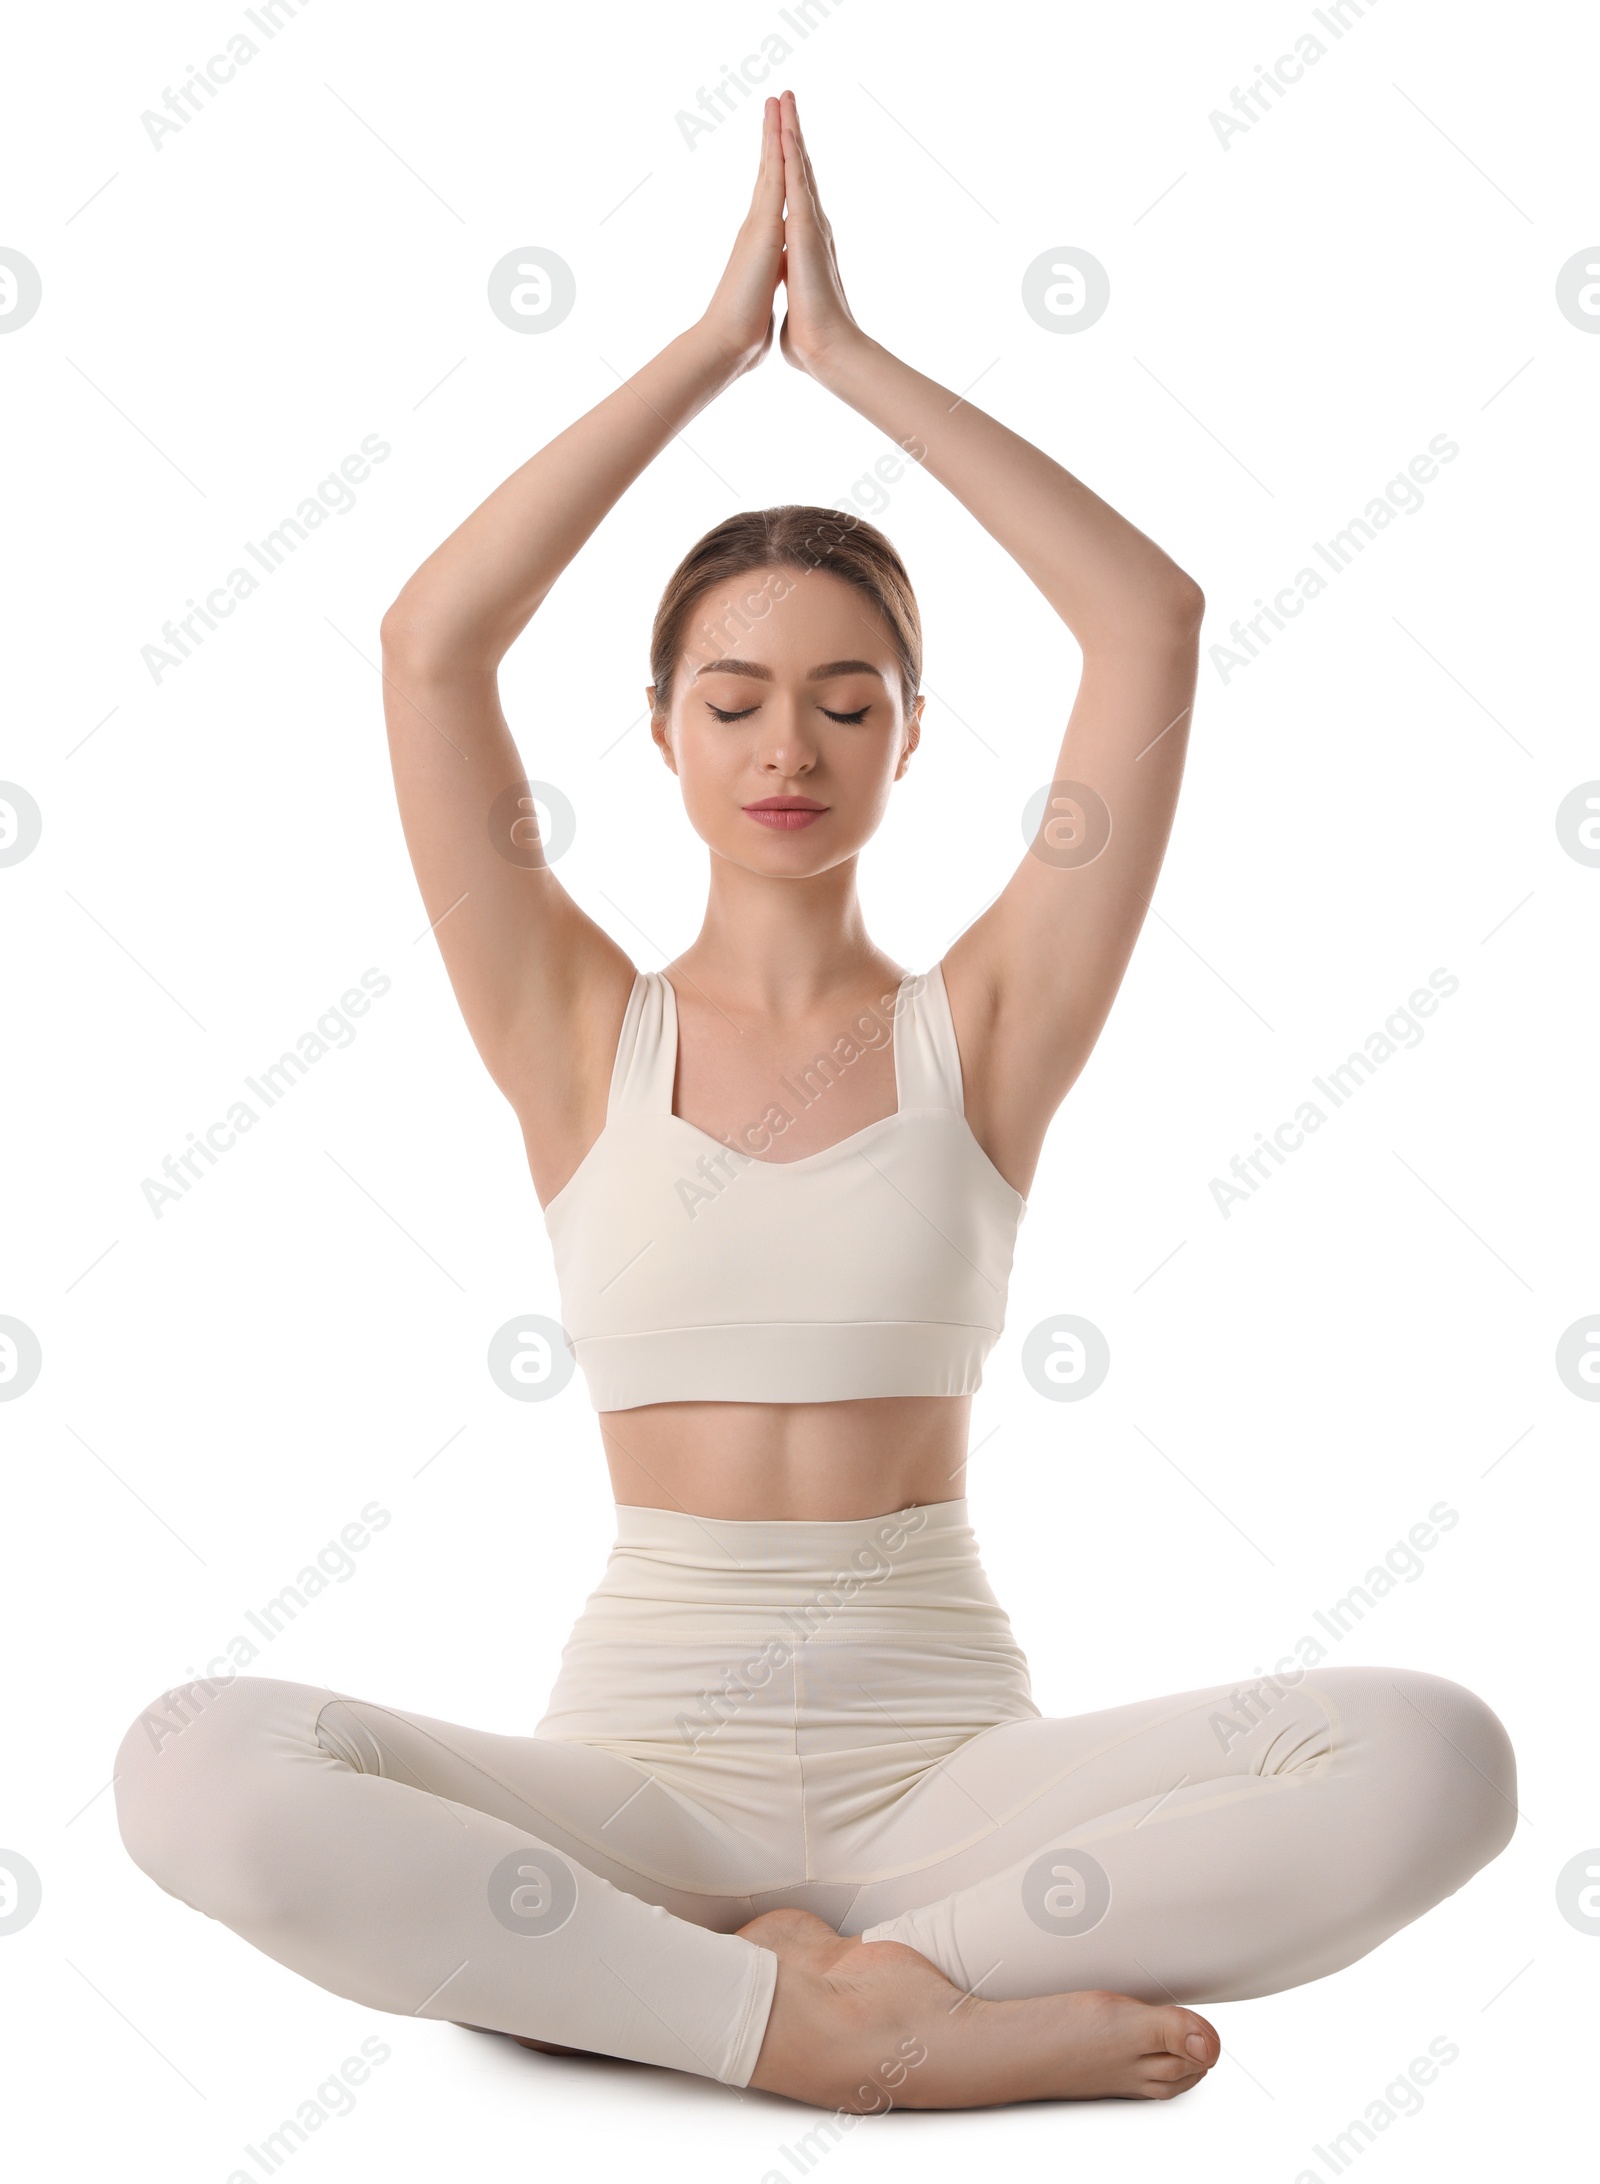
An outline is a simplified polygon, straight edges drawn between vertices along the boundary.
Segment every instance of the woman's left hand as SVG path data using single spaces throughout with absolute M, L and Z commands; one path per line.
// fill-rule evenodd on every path
M 776 99 L 765 101 L 758 173 L 750 205 L 719 284 L 700 323 L 739 373 L 750 370 L 765 354 L 772 340 L 776 290 L 782 275 L 784 236 L 783 218 L 784 164 Z
M 864 338 L 846 300 L 838 268 L 831 226 L 822 210 L 793 95 L 786 90 L 779 101 L 786 201 L 784 269 L 787 305 L 779 342 L 785 359 L 798 368 L 814 374 L 830 352 L 850 341 Z

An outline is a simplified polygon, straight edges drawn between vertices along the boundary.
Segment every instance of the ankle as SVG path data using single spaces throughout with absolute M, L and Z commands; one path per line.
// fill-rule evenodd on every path
M 928 2052 L 911 1998 L 884 1985 L 864 1960 L 869 1946 L 828 1933 L 825 1938 L 793 1935 L 788 1946 L 778 1948 L 779 1968 L 767 2030 L 750 2084 L 853 2115 L 874 2114 L 903 2103 L 900 2090 Z

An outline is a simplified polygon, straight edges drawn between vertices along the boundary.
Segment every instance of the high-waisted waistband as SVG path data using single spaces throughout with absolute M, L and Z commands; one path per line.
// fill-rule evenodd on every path
M 963 1499 L 863 1519 L 771 1522 L 701 1518 L 676 1510 L 621 1504 L 615 1545 L 569 1639 L 539 1734 L 598 1743 L 670 1770 L 673 1754 L 695 1759 L 681 1786 L 697 1795 L 714 1768 L 750 1762 L 766 1768 L 803 1751 L 816 1756 L 839 1738 L 851 1749 L 880 1738 L 893 1747 L 885 1763 L 897 1777 L 996 1721 L 1035 1714 L 1024 1656 L 983 1571 Z
M 637 1622 L 684 1632 L 691 1624 L 752 1627 L 781 1617 L 787 1625 L 845 1621 L 861 1634 L 873 1626 L 903 1634 L 912 1626 L 1010 1638 L 1009 1627 L 982 1569 L 964 1498 L 871 1517 L 845 1520 L 723 1520 L 653 1507 L 618 1505 L 616 1542 L 584 1616 L 612 1625 Z

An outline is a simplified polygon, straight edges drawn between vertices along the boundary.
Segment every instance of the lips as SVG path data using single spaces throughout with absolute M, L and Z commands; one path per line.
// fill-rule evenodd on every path
M 745 813 L 757 823 L 777 831 L 794 831 L 807 827 L 828 810 L 827 805 L 802 797 L 771 797 L 743 807 Z

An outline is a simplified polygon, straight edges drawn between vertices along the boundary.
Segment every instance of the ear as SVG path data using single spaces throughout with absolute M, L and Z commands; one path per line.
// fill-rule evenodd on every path
M 673 773 L 677 773 L 677 760 L 672 759 L 672 739 L 668 734 L 668 715 L 655 711 L 655 684 L 650 684 L 644 695 L 644 701 L 650 710 L 650 740 L 668 764 Z
M 897 782 L 906 774 L 911 756 L 920 744 L 922 717 L 925 699 L 920 693 L 914 700 L 906 724 L 906 738 L 894 778 Z

